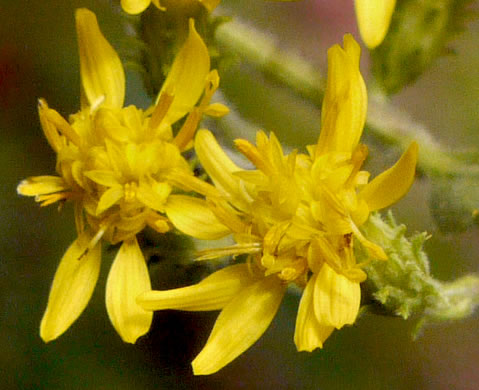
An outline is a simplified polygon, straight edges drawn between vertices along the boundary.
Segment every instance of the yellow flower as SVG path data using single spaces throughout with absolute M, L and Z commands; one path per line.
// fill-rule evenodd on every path
M 201 129 L 196 136 L 195 147 L 198 157 L 221 196 L 206 194 L 206 200 L 178 195 L 169 197 L 166 206 L 166 213 L 174 225 L 182 232 L 203 239 L 213 239 L 233 233 L 236 245 L 200 252 L 199 259 L 209 259 L 221 256 L 247 254 L 247 263 L 232 265 L 214 273 L 195 286 L 165 291 L 149 291 L 139 296 L 137 302 L 147 310 L 175 309 L 186 310 L 222 310 L 204 348 L 192 363 L 195 374 L 210 374 L 216 372 L 246 350 L 263 334 L 275 315 L 288 284 L 293 283 L 304 289 L 297 316 L 294 340 L 298 349 L 310 351 L 321 346 L 331 332 L 355 321 L 360 305 L 360 284 L 367 276 L 354 258 L 353 247 L 356 238 L 369 252 L 372 258 L 387 259 L 384 250 L 364 238 L 359 228 L 366 220 L 370 212 L 383 208 L 397 201 L 407 192 L 413 181 L 418 147 L 414 142 L 395 165 L 368 183 L 369 173 L 360 170 L 368 149 L 359 143 L 366 116 L 367 94 L 359 69 L 360 47 L 349 34 L 344 37 L 344 49 L 335 44 L 328 52 L 329 66 L 327 89 L 323 104 L 321 123 L 322 128 L 318 143 L 308 148 L 308 154 L 292 153 L 286 156 L 273 133 L 269 138 L 262 132 L 257 133 L 256 146 L 242 139 L 236 141 L 236 146 L 255 166 L 257 170 L 244 170 L 235 165 L 222 150 L 211 133 Z M 184 207 L 191 211 L 185 214 Z
M 361 36 L 365 44 L 371 49 L 373 49 L 381 44 L 388 30 L 395 6 L 396 0 L 355 0 L 355 6 L 358 23 Z
M 124 11 L 130 14 L 138 14 L 144 11 L 152 2 L 159 10 L 164 10 L 167 8 L 161 4 L 165 4 L 165 0 L 162 1 L 158 0 L 121 0 L 121 4 Z M 173 0 L 173 1 L 186 4 L 193 3 L 200 3 L 210 12 L 214 10 L 221 0 Z
M 164 215 L 165 205 L 170 195 L 182 183 L 173 184 L 175 176 L 194 177 L 190 167 L 181 152 L 192 146 L 193 136 L 202 114 L 221 115 L 226 113 L 226 108 L 218 104 L 209 105 L 209 100 L 219 82 L 216 71 L 210 71 L 210 61 L 207 49 L 191 22 L 189 36 L 174 62 L 155 105 L 144 111 L 133 106 L 123 107 L 125 83 L 124 70 L 117 54 L 101 33 L 95 16 L 90 10 L 80 9 L 76 13 L 76 24 L 78 36 L 82 85 L 81 110 L 66 120 L 43 100 L 39 101 L 39 116 L 45 136 L 57 155 L 57 176 L 40 176 L 28 178 L 19 184 L 18 193 L 34 197 L 43 206 L 56 202 L 72 201 L 74 208 L 78 237 L 63 256 L 54 278 L 46 311 L 41 322 L 40 335 L 47 342 L 58 337 L 77 319 L 88 303 L 98 278 L 101 258 L 100 242 L 102 238 L 113 244 L 122 243 L 109 273 L 106 288 L 106 306 L 111 322 L 124 341 L 133 343 L 149 329 L 153 315 L 137 305 L 134 298 L 151 287 L 146 263 L 135 236 L 147 225 L 161 233 L 170 230 L 170 224 Z M 171 126 L 187 114 L 187 118 L 174 138 Z M 201 102 L 195 107 L 202 94 Z
M 168 7 L 161 5 L 167 3 L 170 1 L 181 3 L 181 4 L 200 3 L 211 13 L 219 4 L 221 0 L 162 0 L 164 1 L 156 0 L 121 0 L 121 4 L 124 11 L 130 14 L 138 14 L 144 11 L 152 2 L 159 10 L 164 10 Z M 298 1 L 296 0 L 274 0 L 284 2 L 288 1 Z

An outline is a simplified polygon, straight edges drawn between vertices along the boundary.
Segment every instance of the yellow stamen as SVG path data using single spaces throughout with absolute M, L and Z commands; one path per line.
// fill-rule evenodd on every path
M 182 151 L 186 149 L 190 146 L 192 146 L 192 141 L 199 122 L 201 118 L 201 112 L 199 109 L 195 108 L 188 116 L 185 122 L 173 141 L 173 143 L 177 145 L 180 150 Z

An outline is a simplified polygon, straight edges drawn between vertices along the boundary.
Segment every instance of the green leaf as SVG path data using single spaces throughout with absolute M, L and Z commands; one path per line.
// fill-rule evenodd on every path
M 438 56 L 449 54 L 453 52 L 447 45 L 449 41 L 465 29 L 465 25 L 468 19 L 476 14 L 466 8 L 475 0 L 398 0 L 389 31 L 384 41 L 376 50 L 372 51 L 373 64 L 372 69 L 380 87 L 388 94 L 396 93 L 405 86 L 412 83 L 428 69 Z
M 384 221 L 379 214 L 372 214 L 368 222 L 361 227 L 365 237 L 381 246 L 388 256 L 388 261 L 374 261 L 366 267 L 368 278 L 363 287 L 365 293 L 363 297 L 364 303 L 370 305 L 369 310 L 380 314 L 400 316 L 404 319 L 414 316 L 419 319 L 413 337 L 417 336 L 421 328 L 428 322 L 438 322 L 461 319 L 471 315 L 479 304 L 479 277 L 475 275 L 468 275 L 451 282 L 443 282 L 434 278 L 430 273 L 428 256 L 423 249 L 423 245 L 428 237 L 426 233 L 419 233 L 409 238 L 405 236 L 406 227 L 396 223 L 390 212 Z M 357 253 L 358 261 L 368 260 L 366 252 L 359 249 Z

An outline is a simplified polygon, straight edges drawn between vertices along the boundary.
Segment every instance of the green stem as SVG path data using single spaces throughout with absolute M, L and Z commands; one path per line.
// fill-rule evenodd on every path
M 325 87 L 325 78 L 319 71 L 297 54 L 280 50 L 276 39 L 236 19 L 217 28 L 216 37 L 219 47 L 223 50 L 238 55 L 243 59 L 274 80 L 288 87 L 300 96 L 309 100 L 320 109 Z M 384 96 L 372 93 L 369 98 L 369 104 L 366 128 L 369 134 L 392 146 L 400 147 L 404 151 L 414 139 L 420 146 L 419 170 L 430 176 L 463 175 L 479 175 L 479 166 L 466 164 L 456 157 L 454 153 L 436 141 L 426 127 L 416 122 L 406 114 L 392 107 Z
M 252 64 L 264 73 L 281 83 L 291 88 L 297 93 L 318 105 L 321 104 L 324 88 L 324 79 L 318 71 L 310 64 L 297 55 L 279 50 L 277 42 L 269 36 L 258 30 L 235 19 L 227 23 L 220 25 L 216 31 L 216 36 L 217 42 L 221 49 L 228 51 L 240 56 L 244 60 Z

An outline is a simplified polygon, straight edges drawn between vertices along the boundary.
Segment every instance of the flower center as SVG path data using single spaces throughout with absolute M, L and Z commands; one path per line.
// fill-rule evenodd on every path
M 138 187 L 136 182 L 129 182 L 124 185 L 124 200 L 127 202 L 132 202 L 136 200 L 137 193 L 137 189 Z

